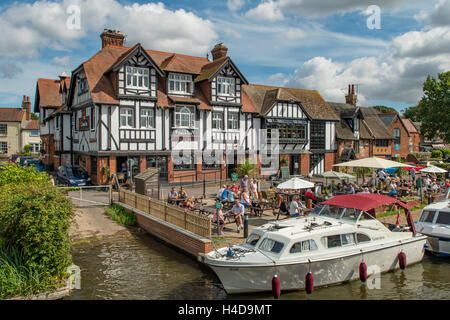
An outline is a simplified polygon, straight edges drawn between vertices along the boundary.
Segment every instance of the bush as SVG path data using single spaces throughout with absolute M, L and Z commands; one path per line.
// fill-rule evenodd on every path
M 255 165 L 250 163 L 250 162 L 247 158 L 244 163 L 239 165 L 236 170 L 239 176 L 242 177 L 246 175 L 247 175 L 250 177 L 255 175 Z
M 0 172 L 0 238 L 2 238 L 2 246 L 20 254 L 13 254 L 15 263 L 8 262 L 4 257 L 2 266 L 8 266 L 10 271 L 1 274 L 1 283 L 9 288 L 9 294 L 14 295 L 23 294 L 21 284 L 16 287 L 17 291 L 13 292 L 12 283 L 20 284 L 19 277 L 23 279 L 34 279 L 29 285 L 30 292 L 35 293 L 54 288 L 62 284 L 66 277 L 66 269 L 71 263 L 71 243 L 68 231 L 73 217 L 73 210 L 70 200 L 51 184 L 47 174 L 38 172 L 30 167 L 19 167 L 14 164 L 5 164 Z
M 431 158 L 433 158 L 442 159 L 443 155 L 441 151 L 442 150 L 433 150 L 431 153 Z
M 31 147 L 30 145 L 25 145 L 24 148 L 24 155 L 30 155 L 30 151 Z
M 445 158 L 450 157 L 450 149 L 443 149 L 445 148 L 439 150 L 442 152 L 444 160 L 445 159 L 447 159 Z
M 113 205 L 112 207 L 107 210 L 106 211 L 106 212 L 111 219 L 125 226 L 138 226 L 136 217 L 133 212 L 126 210 L 122 207 L 118 205 Z

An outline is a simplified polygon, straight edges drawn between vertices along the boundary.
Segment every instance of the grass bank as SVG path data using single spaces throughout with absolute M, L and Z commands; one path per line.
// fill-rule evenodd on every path
M 137 220 L 136 217 L 133 212 L 127 210 L 118 205 L 114 205 L 106 210 L 106 214 L 113 220 L 124 226 L 138 226 Z

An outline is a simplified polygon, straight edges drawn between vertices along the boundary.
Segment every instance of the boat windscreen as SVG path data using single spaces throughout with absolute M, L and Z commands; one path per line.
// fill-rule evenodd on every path
M 442 225 L 445 226 L 450 226 L 450 212 L 442 211 L 440 211 L 436 220 L 436 224 Z
M 248 245 L 255 246 L 258 242 L 259 241 L 261 236 L 257 234 L 253 233 L 247 238 L 246 242 Z
M 326 205 L 320 212 L 320 216 L 323 217 L 327 217 L 336 219 L 340 219 L 340 217 L 342 214 L 345 208 L 340 207 L 330 206 Z

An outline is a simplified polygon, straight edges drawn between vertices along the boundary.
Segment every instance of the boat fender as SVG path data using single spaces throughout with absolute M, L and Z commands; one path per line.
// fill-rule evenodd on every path
M 404 252 L 400 252 L 398 255 L 399 265 L 402 270 L 404 270 L 406 267 L 406 254 Z
M 305 287 L 307 294 L 311 294 L 313 292 L 314 288 L 314 278 L 312 273 L 310 272 L 308 272 L 305 279 Z
M 361 262 L 359 266 L 359 275 L 360 279 L 362 282 L 366 282 L 367 278 L 367 265 L 363 262 Z
M 277 275 L 275 275 L 272 279 L 272 290 L 273 296 L 276 300 L 277 299 L 279 298 L 281 294 L 281 290 L 280 281 Z

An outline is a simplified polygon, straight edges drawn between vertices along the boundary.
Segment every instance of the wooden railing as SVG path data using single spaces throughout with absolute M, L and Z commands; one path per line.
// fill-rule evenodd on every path
M 169 223 L 201 236 L 207 237 L 211 237 L 211 220 L 209 217 L 186 211 L 178 207 L 159 200 L 153 199 L 147 196 L 138 194 L 124 189 L 119 189 L 119 202 L 123 203 L 136 209 L 144 212 Z

